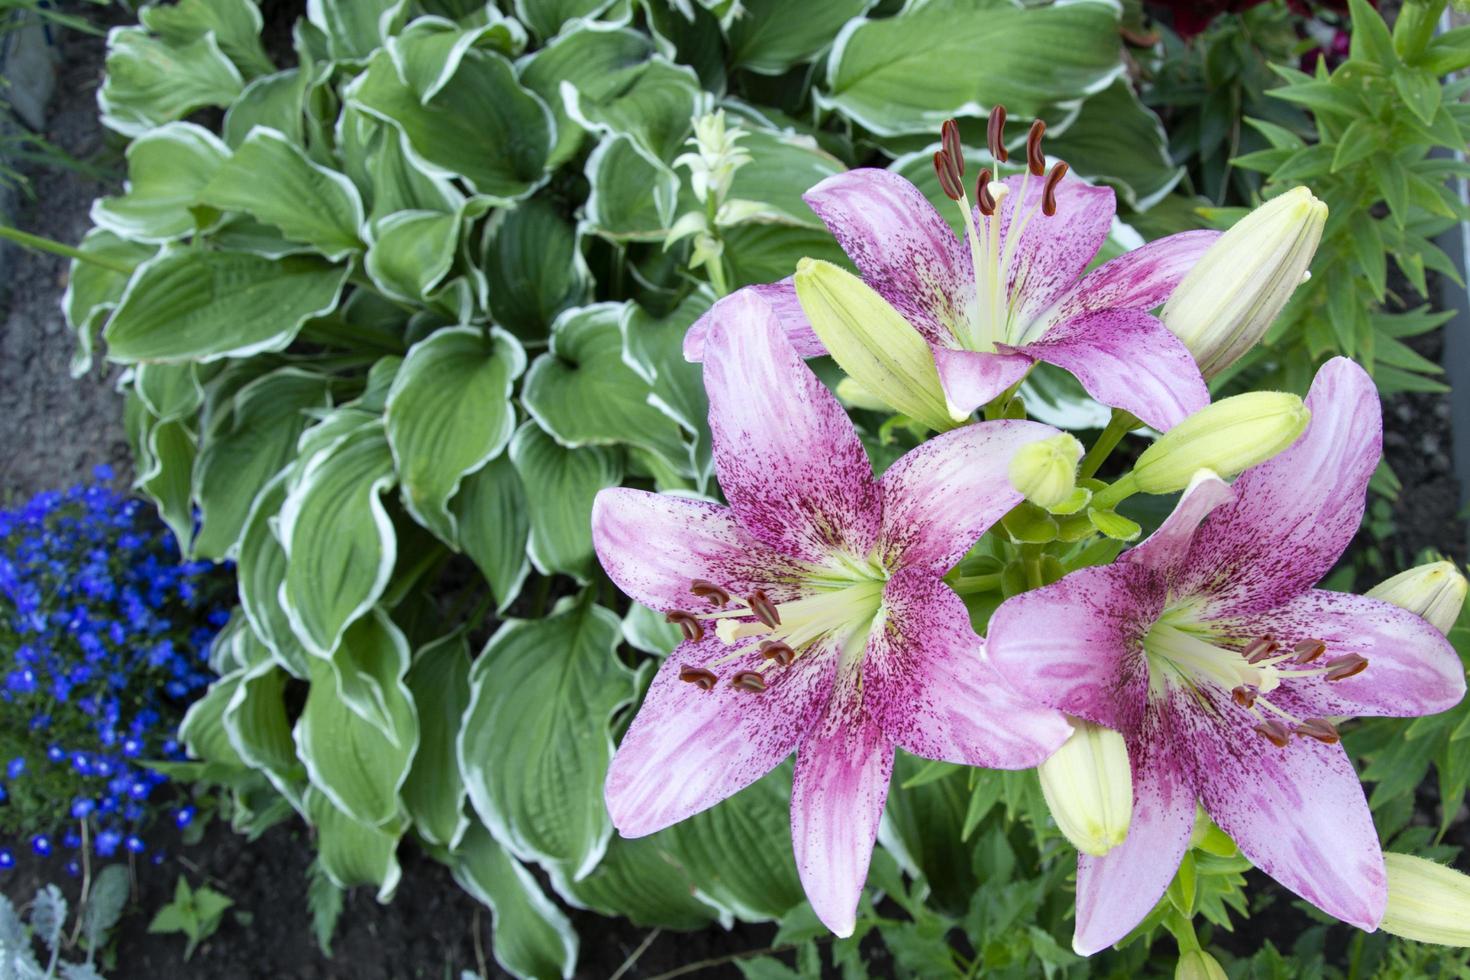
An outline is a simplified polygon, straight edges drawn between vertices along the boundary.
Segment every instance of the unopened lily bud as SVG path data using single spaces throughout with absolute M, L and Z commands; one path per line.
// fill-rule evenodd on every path
M 1181 954 L 1174 973 L 1175 980 L 1228 980 L 1228 976 L 1221 965 L 1213 956 L 1201 949 L 1197 949 Z
M 1041 786 L 1052 815 L 1065 836 L 1081 852 L 1100 857 L 1123 841 L 1127 833 L 1133 805 L 1132 779 L 1127 750 L 1122 736 L 1116 731 L 1078 719 L 1071 719 L 1075 731 L 1058 750 L 1038 767 Z
M 1225 369 L 1259 342 L 1298 286 L 1304 281 L 1327 220 L 1327 206 L 1300 186 L 1261 205 L 1224 233 L 1206 252 L 1170 296 L 1160 315 L 1164 323 L 1186 344 L 1207 380 Z
M 1014 453 L 1009 468 L 1010 484 L 1029 501 L 1041 507 L 1050 509 L 1067 501 L 1074 494 L 1077 465 L 1083 453 L 1083 447 L 1077 439 L 1069 434 L 1063 433 L 1050 438 L 1029 443 Z
M 951 417 L 928 344 L 910 323 L 865 282 L 829 262 L 804 258 L 798 264 L 794 282 L 799 301 L 815 332 L 844 372 L 892 409 L 939 432 L 952 429 L 959 420 Z
M 1367 592 L 1366 596 L 1386 601 L 1419 615 L 1445 634 L 1454 626 L 1464 605 L 1470 583 L 1450 561 L 1439 561 L 1418 566 L 1387 579 Z
M 1134 489 L 1153 494 L 1171 493 L 1184 489 L 1198 470 L 1207 469 L 1228 478 L 1273 456 L 1290 446 L 1306 427 L 1311 414 L 1297 395 L 1278 392 L 1252 392 L 1220 400 L 1198 411 L 1165 433 L 1141 454 L 1132 473 L 1124 478 Z
M 1432 861 L 1406 854 L 1386 853 L 1384 857 L 1387 873 L 1388 895 L 1386 910 L 1380 926 L 1383 931 L 1416 941 L 1463 947 L 1470 946 L 1470 876 Z

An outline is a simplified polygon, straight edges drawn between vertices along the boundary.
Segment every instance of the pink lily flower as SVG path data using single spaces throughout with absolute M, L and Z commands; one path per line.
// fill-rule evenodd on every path
M 1069 371 L 1099 402 L 1126 410 L 1156 429 L 1167 429 L 1210 402 L 1207 388 L 1187 347 L 1149 312 L 1162 304 L 1219 233 L 1195 230 L 1159 239 L 1081 275 L 1106 240 L 1116 208 L 1114 191 L 1067 176 L 1063 163 L 1044 178 L 1039 129 L 1034 127 L 1028 171 L 993 184 L 983 170 L 973 210 L 956 179 L 946 187 L 965 215 L 966 240 L 962 242 L 917 187 L 894 172 L 864 167 L 826 178 L 804 196 L 871 287 L 904 316 L 931 346 L 942 386 L 957 417 L 969 414 L 1023 379 L 1035 362 L 1044 361 Z M 772 304 L 793 346 L 806 357 L 827 353 L 803 312 L 791 280 L 751 287 Z M 707 316 L 693 326 L 685 338 L 685 358 L 701 361 L 710 321 Z M 959 175 L 957 132 L 947 128 L 942 166 Z M 1006 157 L 994 138 L 991 151 Z
M 1008 461 L 1017 448 L 1056 430 L 1024 420 L 977 424 L 945 434 L 908 453 L 877 480 L 851 421 L 784 338 L 775 314 L 756 294 L 745 292 L 727 301 L 709 338 L 705 374 L 717 475 L 730 506 L 622 488 L 601 491 L 592 512 L 594 545 L 604 569 L 623 591 L 680 626 L 687 638 L 661 666 L 611 765 L 604 788 L 613 823 L 628 838 L 650 834 L 724 800 L 797 753 L 791 805 L 793 843 L 801 881 L 818 916 L 839 936 L 851 933 L 891 775 L 895 745 L 922 757 L 996 768 L 1025 768 L 1039 763 L 1064 741 L 1071 728 L 1059 713 L 1034 706 L 1010 691 L 984 662 L 964 604 L 941 578 L 991 525 L 1021 500 L 1007 480 Z
M 1312 414 L 1308 428 L 1288 450 L 1242 474 L 1232 487 L 1202 470 L 1159 531 L 1110 566 L 1078 570 L 1050 586 L 1008 599 L 991 620 L 986 656 L 1022 695 L 1123 733 L 1132 767 L 1134 807 L 1126 841 L 1102 857 L 1079 856 L 1075 948 L 1089 955 L 1123 938 L 1162 897 L 1187 848 L 1198 802 L 1258 868 L 1327 913 L 1371 932 L 1385 914 L 1386 878 L 1380 846 L 1358 778 L 1329 717 L 1416 716 L 1449 709 L 1465 694 L 1465 675 L 1454 649 L 1436 628 L 1414 614 L 1380 600 L 1311 588 L 1344 552 L 1361 523 L 1367 484 L 1381 454 L 1381 413 L 1374 384 L 1360 366 L 1338 357 L 1319 370 L 1306 403 Z

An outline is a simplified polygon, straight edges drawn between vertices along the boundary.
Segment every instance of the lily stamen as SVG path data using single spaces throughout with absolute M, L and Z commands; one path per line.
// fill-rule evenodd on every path
M 1031 176 L 1041 177 L 1045 172 L 1045 156 L 1041 148 L 1042 139 L 1046 129 L 1044 121 L 1038 119 L 1033 122 L 1029 132 L 1026 145 L 1028 170 Z
M 708 599 L 717 606 L 723 606 L 729 603 L 731 596 L 726 590 L 705 579 L 696 579 L 691 583 L 690 592 L 697 597 Z
M 987 145 L 990 155 L 997 164 L 1008 162 L 1008 152 L 1004 143 L 1004 130 L 1007 114 L 1004 106 L 997 104 L 989 115 L 987 126 Z
M 679 627 L 686 641 L 696 643 L 702 639 L 704 634 L 704 628 L 695 615 L 684 610 L 671 610 L 666 614 L 665 621 Z
M 707 691 L 713 688 L 718 679 L 717 675 L 707 669 L 687 666 L 681 668 L 678 676 L 681 681 L 692 683 L 701 689 Z
M 731 683 L 733 687 L 753 693 L 763 693 L 767 688 L 766 679 L 759 671 L 748 671 L 737 672 L 732 678 Z

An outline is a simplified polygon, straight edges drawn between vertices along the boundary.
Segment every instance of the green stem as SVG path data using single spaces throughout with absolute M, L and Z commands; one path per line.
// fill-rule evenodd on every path
M 82 262 L 92 264 L 124 276 L 131 276 L 135 268 L 53 240 L 24 232 L 10 226 L 0 225 L 0 239 L 9 240 L 26 248 L 49 253 Z
M 1186 917 L 1174 909 L 1165 921 L 1166 927 L 1174 937 L 1178 945 L 1181 956 L 1190 952 L 1196 951 L 1202 948 L 1195 931 L 1192 920 Z
M 1140 423 L 1131 413 L 1118 409 L 1114 409 L 1108 424 L 1082 460 L 1079 467 L 1079 480 L 1092 478 L 1124 436 Z
M 948 581 L 951 589 L 961 596 L 992 591 L 1000 587 L 1002 577 L 1000 573 L 960 576 Z
M 1023 565 L 1026 575 L 1028 589 L 1033 590 L 1041 588 L 1043 584 L 1041 565 L 1042 546 L 1035 544 L 1022 544 L 1021 553 Z
M 987 421 L 992 421 L 1003 418 L 1025 379 L 1025 375 L 1023 378 L 1005 390 L 984 407 L 984 416 Z
M 1113 510 L 1122 501 L 1133 494 L 1138 490 L 1133 474 L 1129 473 L 1112 484 L 1094 494 L 1091 501 L 1090 506 L 1097 510 Z

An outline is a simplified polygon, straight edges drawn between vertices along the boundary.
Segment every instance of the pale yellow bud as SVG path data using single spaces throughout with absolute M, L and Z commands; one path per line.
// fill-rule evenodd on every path
M 1435 862 L 1406 854 L 1388 853 L 1384 855 L 1388 882 L 1388 898 L 1386 911 L 1380 926 L 1383 931 L 1406 938 L 1423 942 L 1462 947 L 1470 946 L 1470 876 Z
M 1074 494 L 1077 465 L 1083 453 L 1083 447 L 1077 439 L 1069 434 L 1063 433 L 1054 437 L 1029 443 L 1015 452 L 1009 467 L 1010 484 L 1029 501 L 1041 507 L 1050 509 L 1066 502 Z
M 928 344 L 905 318 L 862 280 L 828 262 L 806 258 L 799 261 L 794 279 L 798 299 L 815 332 L 844 372 L 892 409 L 939 432 L 953 428 L 958 420 L 951 417 Z
M 1153 494 L 1171 493 L 1184 489 L 1198 470 L 1207 469 L 1228 478 L 1273 456 L 1290 446 L 1307 426 L 1311 414 L 1297 395 L 1278 392 L 1252 392 L 1220 400 L 1186 418 L 1144 451 L 1131 474 L 1124 478 L 1134 489 Z
M 1365 595 L 1397 605 L 1422 617 L 1445 634 L 1454 626 L 1464 605 L 1470 583 L 1450 561 L 1439 561 L 1418 566 L 1393 576 L 1369 590 Z
M 1228 980 L 1228 976 L 1221 965 L 1213 956 L 1201 949 L 1196 949 L 1182 954 L 1177 963 L 1174 976 L 1176 980 Z
M 1164 323 L 1187 345 L 1207 380 L 1227 368 L 1259 342 L 1299 285 L 1304 281 L 1322 234 L 1328 208 L 1306 188 L 1300 186 L 1261 205 L 1224 233 L 1206 252 L 1170 296 L 1160 315 Z
M 1078 719 L 1070 719 L 1075 731 L 1058 750 L 1037 768 L 1042 790 L 1054 819 L 1065 836 L 1081 852 L 1101 857 L 1123 841 L 1129 827 L 1133 802 L 1131 770 L 1123 737 L 1116 731 Z

